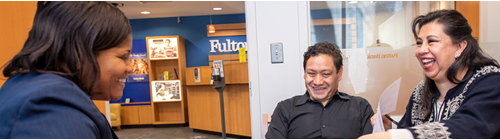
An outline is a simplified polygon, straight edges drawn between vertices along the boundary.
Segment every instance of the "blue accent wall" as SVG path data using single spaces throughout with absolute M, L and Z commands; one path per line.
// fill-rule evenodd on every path
M 140 53 L 147 52 L 146 42 L 145 38 L 149 36 L 167 36 L 178 35 L 184 37 L 186 54 L 186 67 L 209 66 L 208 55 L 217 55 L 223 53 L 210 53 L 210 40 L 218 39 L 222 43 L 226 43 L 226 39 L 230 39 L 239 42 L 246 42 L 246 36 L 215 37 L 207 37 L 207 30 L 206 25 L 210 23 L 210 16 L 191 16 L 189 17 L 180 17 L 181 22 L 177 23 L 177 17 L 163 18 L 137 19 L 131 19 L 130 22 L 132 28 L 133 40 L 133 44 L 132 53 Z M 122 98 L 117 101 L 110 101 L 110 103 L 125 103 L 126 98 L 130 98 L 131 102 L 150 102 L 150 86 L 149 82 L 139 83 L 130 83 L 126 82 Z M 245 14 L 232 14 L 228 15 L 212 15 L 212 24 L 244 23 L 245 23 Z
M 129 20 L 132 27 L 133 37 L 134 40 L 145 40 L 146 37 L 151 36 L 163 36 L 178 35 L 184 37 L 185 41 L 186 57 L 186 67 L 204 66 L 208 66 L 208 57 L 210 49 L 209 37 L 207 37 L 207 30 L 206 25 L 210 24 L 210 16 L 192 16 L 188 17 L 180 17 L 181 23 L 177 23 L 177 17 L 167 18 L 136 19 Z M 245 14 L 233 14 L 229 15 L 212 15 L 212 24 L 244 23 L 245 23 Z M 240 36 L 236 38 L 242 38 L 240 42 L 246 42 L 246 36 Z M 227 37 L 223 38 L 233 38 L 237 36 L 233 36 L 231 37 Z
M 133 40 L 133 46 L 132 53 L 147 53 L 146 42 L 145 38 L 149 36 L 167 36 L 178 35 L 184 37 L 185 41 L 186 59 L 186 67 L 209 66 L 208 55 L 217 55 L 224 54 L 219 52 L 215 53 L 210 53 L 211 48 L 209 40 L 219 40 L 219 43 L 226 43 L 226 39 L 237 42 L 246 42 L 246 36 L 211 37 L 207 37 L 207 32 L 206 25 L 210 24 L 210 16 L 190 16 L 188 17 L 180 17 L 181 22 L 178 23 L 177 17 L 163 18 L 135 19 L 131 19 L 130 22 L 132 28 Z M 311 10 L 311 15 L 312 19 L 343 18 L 356 17 L 358 25 L 357 26 L 357 46 L 352 46 L 348 45 L 348 48 L 362 47 L 362 16 L 358 8 L 343 8 L 341 9 L 331 9 Z M 129 83 L 127 82 L 121 99 L 117 101 L 111 101 L 111 103 L 124 103 L 126 98 L 130 98 L 132 102 L 150 102 L 150 86 L 148 82 L 140 83 Z M 341 38 L 335 36 L 335 34 L 339 35 L 341 30 L 341 26 L 325 25 L 320 26 L 314 26 L 316 33 L 317 41 L 329 41 L 335 43 Z M 212 24 L 245 23 L 245 14 L 231 14 L 229 15 L 212 15 Z M 340 13 L 348 11 L 344 17 L 333 17 L 333 15 L 341 15 Z M 350 28 L 347 28 L 346 36 L 350 36 Z M 350 37 L 345 40 L 350 43 Z M 228 54 L 235 54 L 239 52 L 232 52 Z

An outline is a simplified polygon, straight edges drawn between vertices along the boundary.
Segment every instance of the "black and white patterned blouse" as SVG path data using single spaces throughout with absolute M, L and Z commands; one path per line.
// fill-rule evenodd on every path
M 406 112 L 400 122 L 406 129 L 410 130 L 415 138 L 425 139 L 457 138 L 461 139 L 472 138 L 476 139 L 493 138 L 500 138 L 500 68 L 493 66 L 485 66 L 480 69 L 475 71 L 467 81 L 459 84 L 448 91 L 442 104 L 436 103 L 440 94 L 438 91 L 433 101 L 433 110 L 428 122 L 422 122 L 424 115 L 418 111 L 421 109 L 420 101 L 421 91 L 424 84 L 423 80 L 415 89 L 406 108 Z

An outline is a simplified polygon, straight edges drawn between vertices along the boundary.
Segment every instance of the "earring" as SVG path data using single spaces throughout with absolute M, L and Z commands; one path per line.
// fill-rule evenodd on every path
M 456 54 L 455 56 L 456 60 L 458 58 L 458 54 Z

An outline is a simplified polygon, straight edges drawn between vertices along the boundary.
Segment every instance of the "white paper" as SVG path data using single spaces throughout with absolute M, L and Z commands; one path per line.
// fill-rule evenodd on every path
M 396 110 L 397 102 L 398 95 L 401 83 L 401 77 L 399 78 L 389 86 L 386 88 L 380 97 L 379 102 L 379 109 L 380 107 L 381 114 L 387 114 Z
M 386 88 L 380 97 L 378 105 L 375 123 L 373 127 L 373 133 L 384 132 L 385 132 L 382 116 L 383 115 L 387 114 L 396 110 L 397 100 L 398 95 L 401 83 L 401 77 L 394 82 Z
M 213 63 L 213 67 L 217 69 L 215 75 L 219 75 L 220 73 L 220 77 L 224 77 L 224 73 L 223 62 L 222 60 L 214 60 Z
M 378 109 L 377 107 L 376 120 L 375 118 L 375 123 L 373 127 L 373 131 L 372 132 L 374 133 L 385 132 L 385 127 L 384 129 L 382 117 L 380 111 L 379 107 Z

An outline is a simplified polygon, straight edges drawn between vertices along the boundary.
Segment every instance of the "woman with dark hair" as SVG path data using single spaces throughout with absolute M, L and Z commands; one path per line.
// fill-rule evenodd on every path
M 500 81 L 500 71 L 498 62 L 485 54 L 480 48 L 478 43 L 471 35 L 472 30 L 467 21 L 459 12 L 452 10 L 440 10 L 418 17 L 413 20 L 413 31 L 417 44 L 415 55 L 422 67 L 425 73 L 425 80 L 420 83 L 414 90 L 406 108 L 406 112 L 399 123 L 404 129 L 392 129 L 386 132 L 371 134 L 360 137 L 361 138 L 429 138 L 433 139 L 444 138 L 457 138 L 461 139 L 470 138 L 476 139 L 495 138 L 500 138 Z M 386 129 L 390 129 L 390 121 L 384 116 L 384 125 Z
M 112 138 L 117 138 L 104 115 L 97 108 L 91 100 L 117 100 L 121 98 L 125 84 L 126 75 L 132 71 L 129 58 L 132 47 L 131 27 L 127 18 L 117 7 L 105 2 L 77 2 L 49 1 L 38 3 L 32 28 L 22 50 L 9 62 L 4 66 L 3 75 L 9 78 L 0 89 L 0 131 L 0 138 L 28 139 L 33 138 L 77 138 L 81 139 Z

